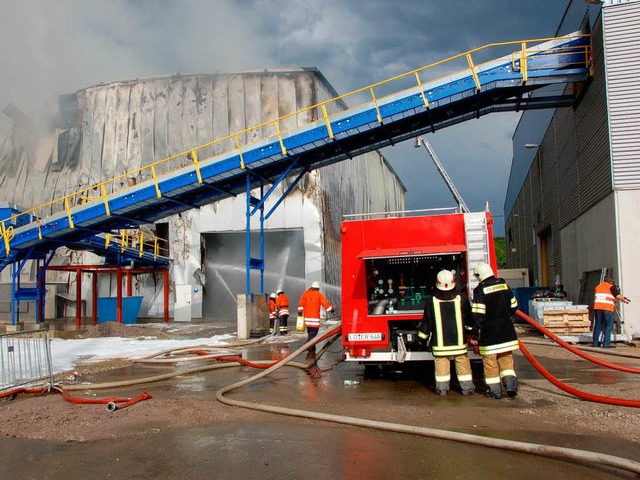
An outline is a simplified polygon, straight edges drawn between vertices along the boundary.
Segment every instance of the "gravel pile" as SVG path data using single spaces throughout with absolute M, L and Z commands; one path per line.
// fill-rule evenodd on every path
M 77 338 L 90 338 L 113 337 L 134 338 L 148 336 L 149 334 L 148 330 L 144 328 L 115 322 L 105 322 L 98 325 L 89 327 L 87 331 Z

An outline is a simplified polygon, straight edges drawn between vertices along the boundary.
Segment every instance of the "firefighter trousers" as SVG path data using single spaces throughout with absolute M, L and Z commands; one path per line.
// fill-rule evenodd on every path
M 473 382 L 470 362 L 467 354 L 454 356 L 456 373 L 463 395 L 470 395 L 474 390 L 474 386 Z M 450 357 L 444 356 L 445 357 L 434 356 L 435 368 L 436 393 L 443 395 L 449 390 L 450 378 Z
M 286 335 L 288 332 L 288 321 L 289 315 L 281 315 L 278 317 L 279 325 L 279 333 L 282 335 Z
M 505 389 L 510 396 L 516 396 L 518 388 L 518 382 L 515 371 L 512 351 L 489 355 L 482 356 L 484 370 L 485 380 L 492 396 L 500 397 L 502 393 L 501 383 L 504 385 Z

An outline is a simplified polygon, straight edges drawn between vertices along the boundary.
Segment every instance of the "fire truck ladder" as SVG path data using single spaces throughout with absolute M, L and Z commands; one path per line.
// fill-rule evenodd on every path
M 477 212 L 471 213 L 458 190 L 429 142 L 421 136 L 415 138 L 415 147 L 422 146 L 426 149 L 433 161 L 438 171 L 458 204 L 459 211 L 464 214 L 465 234 L 467 241 L 467 271 L 471 272 L 477 263 L 481 262 L 490 263 L 490 257 L 489 246 L 490 242 L 485 212 Z M 469 284 L 471 292 L 479 282 L 473 275 L 469 275 Z
M 474 212 L 470 213 L 465 213 L 464 217 L 465 227 L 465 233 L 467 241 L 467 272 L 472 272 L 477 263 L 482 262 L 490 264 L 489 237 L 489 233 L 487 223 L 487 218 L 485 212 Z M 473 275 L 468 275 L 470 292 L 479 284 L 478 279 Z
M 458 204 L 459 210 L 463 213 L 469 213 L 470 211 L 449 175 L 430 144 L 428 141 L 421 136 L 415 138 L 415 146 L 418 147 L 421 145 L 426 149 L 433 161 L 438 171 Z

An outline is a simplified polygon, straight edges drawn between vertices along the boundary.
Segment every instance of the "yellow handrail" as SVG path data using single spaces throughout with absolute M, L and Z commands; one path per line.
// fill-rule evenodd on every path
M 327 114 L 327 105 L 334 104 L 343 106 L 346 98 L 353 98 L 365 92 L 371 97 L 376 107 L 379 122 L 383 122 L 378 105 L 380 99 L 390 95 L 396 95 L 408 89 L 401 89 L 392 94 L 381 97 L 376 96 L 375 89 L 412 76 L 416 79 L 425 106 L 430 106 L 424 88 L 429 82 L 423 82 L 419 74 L 428 70 L 461 59 L 466 59 L 468 66 L 458 72 L 448 73 L 446 76 L 470 70 L 477 87 L 481 86 L 476 72 L 483 63 L 474 66 L 472 54 L 494 48 L 515 45 L 520 47 L 514 54 L 520 61 L 522 81 L 526 81 L 528 73 L 527 62 L 528 56 L 534 54 L 541 59 L 547 51 L 555 55 L 562 54 L 563 47 L 555 47 L 545 51 L 537 49 L 529 51 L 526 46 L 557 39 L 557 36 L 523 41 L 493 43 L 470 50 L 370 85 L 302 109 L 281 116 L 276 119 L 269 120 L 168 157 L 78 191 L 50 201 L 9 218 L 9 223 L 16 224 L 15 219 L 23 215 L 31 215 L 41 220 L 66 210 L 70 228 L 74 228 L 69 198 L 90 198 L 89 192 L 99 188 L 104 202 L 107 215 L 110 215 L 108 196 L 119 190 L 118 183 L 122 186 L 126 185 L 126 178 L 132 175 L 146 180 L 151 179 L 155 185 L 157 197 L 163 196 L 159 186 L 157 167 L 161 165 L 167 165 L 165 174 L 185 168 L 183 164 L 169 169 L 168 163 L 190 155 L 198 176 L 198 183 L 202 182 L 199 164 L 204 160 L 198 158 L 198 152 L 210 147 L 230 141 L 235 143 L 234 148 L 223 151 L 206 160 L 235 151 L 239 152 L 241 169 L 245 168 L 242 145 L 238 137 L 251 138 L 247 133 L 269 126 L 275 129 L 276 133 L 252 142 L 244 142 L 244 149 L 256 142 L 276 138 L 280 145 L 282 153 L 286 155 L 283 136 L 290 131 L 315 122 L 320 121 L 326 125 L 329 138 L 333 138 L 330 121 L 334 114 Z M 302 114 L 318 110 L 322 112 L 321 120 L 312 120 L 303 125 L 297 125 L 291 129 L 282 131 L 280 125 L 284 120 L 295 117 L 302 118 Z M 583 66 L 591 67 L 591 45 L 584 46 L 587 60 Z M 37 211 L 51 211 L 51 213 L 42 217 L 35 215 Z M 3 234 L 8 253 L 8 238 L 3 224 Z M 566 36 L 567 39 L 585 37 L 589 35 Z M 63 201 L 62 209 L 56 206 Z M 431 81 L 432 82 L 445 77 L 444 75 Z M 577 47 L 570 47 L 572 54 Z M 310 114 L 311 119 L 317 117 Z

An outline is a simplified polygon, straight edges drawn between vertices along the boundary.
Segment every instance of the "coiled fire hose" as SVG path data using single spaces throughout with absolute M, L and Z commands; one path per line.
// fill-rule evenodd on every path
M 144 400 L 151 399 L 151 395 L 147 392 L 143 392 L 136 397 L 130 398 L 109 397 L 100 399 L 73 397 L 70 396 L 66 389 L 61 388 L 59 385 L 54 385 L 52 389 L 46 387 L 32 388 L 22 387 L 10 390 L 6 392 L 0 393 L 0 398 L 10 397 L 22 393 L 43 395 L 53 392 L 60 393 L 65 400 L 73 404 L 106 404 L 107 411 L 113 411 L 118 409 L 122 409 Z
M 310 347 L 332 336 L 339 337 L 341 332 L 341 325 L 337 325 L 321 336 L 315 338 L 267 369 L 251 377 L 223 388 L 216 392 L 216 397 L 222 404 L 272 413 L 362 427 L 415 435 L 514 451 L 549 457 L 602 465 L 640 474 L 640 462 L 606 454 L 582 450 L 500 439 L 431 428 L 397 424 L 367 419 L 296 409 L 287 408 L 232 399 L 225 397 L 227 393 L 260 379 L 286 365 Z

